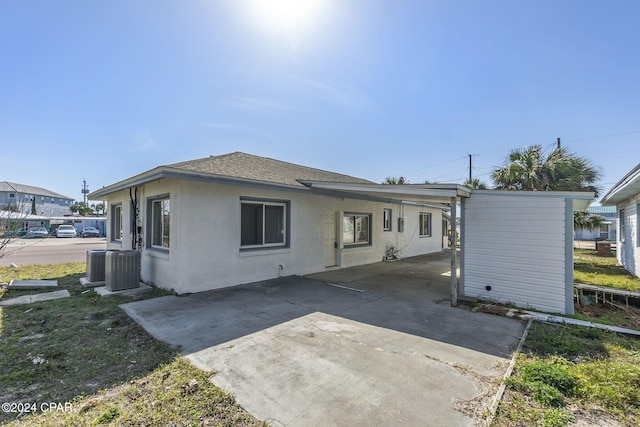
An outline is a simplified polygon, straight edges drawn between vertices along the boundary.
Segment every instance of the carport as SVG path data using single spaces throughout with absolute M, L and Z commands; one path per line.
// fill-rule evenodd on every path
M 471 197 L 471 190 L 467 187 L 455 184 L 406 184 L 398 185 L 334 183 L 314 181 L 299 181 L 312 189 L 312 193 L 332 196 L 392 203 L 403 205 L 413 205 L 439 209 L 449 213 L 449 218 L 452 219 L 450 242 L 450 246 L 455 247 L 458 237 L 458 231 L 456 222 L 458 204 L 463 206 L 462 199 Z M 452 307 L 457 305 L 460 292 L 457 274 L 450 274 L 450 299 Z M 457 250 L 450 250 L 450 271 L 457 272 Z
M 459 236 L 460 251 L 451 250 L 450 271 L 456 271 L 457 257 L 460 256 L 460 277 L 453 273 L 450 278 L 450 299 L 452 307 L 457 305 L 459 294 L 491 301 L 564 314 L 573 314 L 573 212 L 587 210 L 595 195 L 589 192 L 530 191 L 474 190 L 455 184 L 416 184 L 400 185 L 332 183 L 312 181 L 300 181 L 315 193 L 336 196 L 438 208 L 448 212 L 452 223 L 450 241 L 457 245 Z M 460 218 L 459 231 L 455 222 Z

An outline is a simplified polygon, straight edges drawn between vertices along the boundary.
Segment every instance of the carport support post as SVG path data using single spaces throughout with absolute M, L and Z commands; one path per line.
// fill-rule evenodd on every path
M 456 210 L 457 206 L 457 197 L 451 197 L 451 214 L 450 218 L 451 224 L 451 278 L 450 286 L 451 290 L 451 305 L 455 307 L 457 304 L 458 297 L 457 280 L 456 254 L 457 238 L 457 223 L 456 218 L 457 214 Z

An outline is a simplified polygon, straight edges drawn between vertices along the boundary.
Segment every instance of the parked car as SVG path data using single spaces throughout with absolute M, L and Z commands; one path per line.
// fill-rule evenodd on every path
M 27 232 L 26 238 L 44 238 L 48 237 L 49 233 L 49 232 L 46 228 L 42 227 L 31 227 Z
M 72 225 L 60 225 L 56 230 L 56 237 L 60 238 L 63 237 L 77 237 L 77 233 L 75 229 Z
M 15 238 L 24 237 L 27 235 L 27 231 L 23 230 L 19 230 L 17 231 L 5 231 L 3 237 L 6 238 Z
M 99 237 L 100 233 L 100 232 L 97 228 L 93 227 L 83 227 L 80 234 L 82 238 L 87 237 Z

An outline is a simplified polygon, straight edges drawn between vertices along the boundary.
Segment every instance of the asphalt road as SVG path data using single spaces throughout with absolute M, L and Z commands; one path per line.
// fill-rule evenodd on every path
M 8 266 L 12 263 L 17 265 L 40 264 L 52 264 L 72 262 L 86 262 L 86 252 L 89 250 L 106 249 L 106 238 L 59 238 L 51 237 L 44 239 L 19 239 L 12 242 L 6 246 L 0 259 L 0 266 Z

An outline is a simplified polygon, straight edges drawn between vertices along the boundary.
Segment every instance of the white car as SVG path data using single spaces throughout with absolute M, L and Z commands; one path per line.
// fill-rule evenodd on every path
M 26 237 L 29 238 L 44 238 L 48 237 L 48 231 L 43 227 L 33 227 L 29 229 Z
M 74 239 L 77 235 L 77 232 L 73 226 L 71 225 L 60 225 L 56 230 L 56 237 L 60 238 L 63 237 L 74 237 Z

